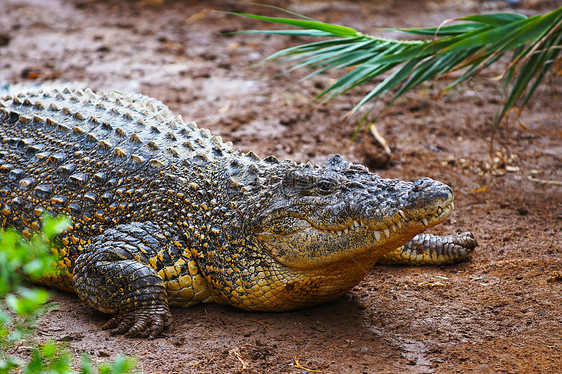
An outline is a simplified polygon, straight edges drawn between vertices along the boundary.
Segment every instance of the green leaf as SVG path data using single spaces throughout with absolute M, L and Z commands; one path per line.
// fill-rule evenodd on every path
M 422 58 L 428 56 L 435 54 L 441 50 L 444 46 L 453 42 L 453 40 L 446 40 L 444 39 L 437 42 L 431 42 L 431 41 L 416 45 L 399 45 L 395 52 L 391 54 L 381 55 L 369 61 L 368 64 L 385 64 L 404 63 L 414 59 Z
M 502 26 L 511 23 L 528 18 L 524 15 L 515 13 L 495 13 L 493 14 L 486 14 L 472 15 L 460 18 L 457 20 L 464 21 L 473 21 L 478 23 L 487 24 L 493 26 Z
M 352 109 L 351 113 L 355 113 L 362 106 L 369 101 L 380 95 L 382 95 L 390 91 L 394 87 L 405 79 L 412 71 L 420 60 L 419 58 L 417 59 L 412 59 L 399 69 L 390 75 L 379 84 L 370 92 Z
M 556 19 L 555 13 L 544 17 L 537 17 L 529 20 L 526 24 L 507 35 L 503 38 L 509 40 L 502 40 L 502 50 L 512 49 L 520 46 L 530 41 L 539 39 L 549 31 L 550 29 L 549 25 Z
M 243 30 L 245 31 L 228 32 L 227 34 L 231 35 L 244 34 L 263 34 L 276 35 L 297 36 L 325 37 L 330 37 L 334 34 L 324 31 L 318 30 Z
M 10 309 L 16 313 L 21 316 L 29 316 L 35 312 L 41 307 L 48 301 L 48 295 L 47 291 L 40 289 L 24 289 L 19 290 L 20 298 L 13 294 L 6 295 L 6 304 Z
M 25 241 L 18 233 L 11 231 L 7 232 L 0 230 L 0 288 L 3 292 L 0 313 L 0 373 L 6 373 L 19 372 L 31 374 L 56 373 L 75 373 L 71 367 L 71 355 L 57 343 L 50 340 L 42 345 L 37 345 L 29 337 L 33 330 L 33 321 L 41 311 L 45 310 L 44 305 L 48 298 L 48 293 L 42 289 L 26 289 L 16 283 L 16 268 L 22 274 L 42 274 L 52 269 L 53 258 L 45 241 L 47 236 L 51 238 L 67 228 L 70 221 L 61 217 L 53 218 L 45 216 L 43 228 L 49 231 L 48 235 L 39 233 L 29 241 Z M 130 372 L 134 366 L 134 360 L 129 358 L 122 358 L 111 364 L 102 365 L 105 371 L 100 368 L 100 372 L 113 373 L 123 373 Z M 15 347 L 23 344 L 31 346 L 28 362 L 12 356 L 4 352 L 16 351 Z M 95 371 L 87 355 L 83 355 L 80 374 L 89 374 Z M 13 318 L 3 309 L 9 309 L 19 317 Z
M 32 353 L 32 357 L 31 361 L 27 364 L 27 372 L 30 373 L 42 373 L 44 368 L 42 359 L 38 350 L 33 350 Z
M 43 228 L 44 232 L 48 239 L 50 239 L 68 229 L 71 225 L 71 221 L 67 218 L 61 215 L 54 218 L 52 218 L 47 215 L 43 215 Z
M 310 20 L 299 20 L 288 18 L 284 18 L 261 16 L 249 14 L 241 13 L 226 12 L 224 13 L 240 16 L 271 22 L 295 26 L 303 28 L 323 31 L 332 34 L 332 36 L 348 37 L 355 36 L 359 36 L 362 34 L 349 27 L 331 24 Z
M 344 39 L 339 39 L 319 42 L 307 44 L 302 46 L 297 46 L 279 51 L 266 58 L 266 61 L 289 56 L 294 55 L 303 55 L 308 52 L 312 52 L 316 51 L 321 50 L 325 47 L 352 42 L 359 38 L 342 38 Z
M 12 319 L 11 318 L 9 314 L 4 311 L 5 310 L 0 309 L 0 326 L 6 325 L 6 324 L 10 323 Z
M 90 374 L 94 372 L 94 368 L 93 368 L 91 360 L 88 354 L 82 352 L 81 357 L 81 362 L 79 374 Z
M 41 274 L 45 268 L 44 262 L 39 259 L 40 258 L 35 258 L 30 261 L 23 266 L 22 271 L 25 274 L 31 275 L 32 276 L 36 274 Z
M 112 365 L 105 363 L 99 366 L 99 372 L 102 374 L 118 374 L 127 373 L 134 369 L 137 361 L 129 357 L 118 357 Z
M 75 373 L 72 369 L 70 364 L 71 362 L 71 357 L 69 353 L 58 348 L 56 353 L 60 356 L 56 358 L 50 365 L 50 369 L 56 373 L 66 374 L 70 374 Z
M 55 356 L 58 352 L 58 348 L 56 344 L 53 340 L 49 340 L 41 347 L 40 352 L 45 358 L 51 358 Z
M 421 35 L 434 37 L 435 36 L 455 36 L 461 34 L 465 34 L 470 32 L 479 31 L 489 26 L 479 23 L 467 23 L 465 24 L 459 24 L 439 27 L 421 28 L 408 28 L 388 29 L 384 29 L 390 31 L 396 31 L 403 32 L 416 35 Z
M 17 372 L 16 369 L 18 369 L 23 363 L 21 359 L 12 357 L 7 357 L 9 358 L 3 359 L 0 355 L 0 373 L 4 374 L 5 373 L 12 373 Z
M 410 90 L 429 80 L 454 70 L 465 69 L 460 76 L 446 88 L 445 93 L 457 84 L 495 63 L 509 51 L 515 51 L 514 57 L 504 76 L 506 88 L 510 87 L 503 109 L 497 114 L 495 127 L 507 112 L 522 96 L 524 105 L 552 65 L 562 47 L 560 31 L 562 16 L 562 7 L 549 13 L 530 17 L 514 13 L 501 13 L 472 15 L 455 20 L 464 23 L 425 28 L 398 28 L 393 30 L 431 37 L 433 39 L 408 41 L 385 39 L 363 34 L 351 28 L 319 22 L 291 12 L 292 15 L 303 19 L 290 19 L 238 14 L 246 17 L 300 27 L 304 30 L 252 30 L 251 33 L 271 33 L 343 38 L 296 46 L 276 52 L 267 59 L 279 59 L 293 66 L 288 71 L 305 68 L 313 69 L 303 80 L 333 69 L 353 67 L 352 71 L 347 73 L 315 97 L 323 103 L 379 76 L 390 73 L 354 106 L 350 114 L 356 113 L 365 103 L 371 103 L 372 107 L 361 119 L 360 124 L 364 122 L 378 100 L 392 92 L 392 96 L 387 102 L 386 107 Z
M 549 53 L 545 53 L 543 60 L 544 61 L 543 65 L 538 65 L 542 67 L 538 72 L 538 74 L 534 82 L 528 90 L 526 95 L 523 99 L 523 105 L 525 105 L 528 101 L 538 86 L 542 81 L 548 70 L 552 65 L 557 58 L 560 52 L 561 48 L 556 46 L 552 47 L 546 47 L 550 49 Z M 555 44 L 561 45 L 562 33 L 560 33 L 560 36 Z
M 449 52 L 477 48 L 494 44 L 502 40 L 505 36 L 525 23 L 528 20 L 522 20 L 482 32 L 477 33 L 467 37 L 461 38 L 444 49 L 444 52 Z

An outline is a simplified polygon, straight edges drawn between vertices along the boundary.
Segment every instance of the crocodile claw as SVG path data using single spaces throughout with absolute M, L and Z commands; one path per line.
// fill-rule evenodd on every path
M 172 320 L 172 316 L 167 306 L 159 306 L 157 307 L 147 307 L 131 311 L 123 312 L 112 318 L 103 326 L 103 330 L 110 330 L 111 335 L 123 334 L 127 337 L 143 337 L 154 338 L 160 335 L 166 328 L 170 326 Z

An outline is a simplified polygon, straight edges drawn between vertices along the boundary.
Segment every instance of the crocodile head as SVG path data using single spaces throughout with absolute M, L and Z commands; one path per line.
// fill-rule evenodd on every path
M 250 193 L 251 197 L 244 209 L 250 219 L 244 236 L 252 241 L 251 249 L 244 252 L 267 259 L 260 266 L 267 274 L 261 278 L 268 279 L 265 287 L 270 294 L 266 301 L 269 305 L 236 305 L 242 308 L 268 310 L 288 309 L 317 303 L 338 297 L 365 277 L 378 258 L 404 244 L 420 232 L 443 221 L 453 208 L 453 195 L 451 189 L 445 184 L 426 178 L 411 182 L 382 178 L 370 172 L 363 166 L 350 163 L 337 154 L 322 167 L 284 162 L 270 169 L 269 175 L 263 175 Z
M 353 257 L 375 259 L 402 245 L 420 232 L 443 221 L 449 214 L 452 208 L 453 196 L 451 189 L 445 184 L 426 178 L 413 182 L 385 179 L 371 173 L 363 166 L 350 163 L 337 154 L 321 168 L 315 168 L 311 164 L 285 170 L 276 183 L 274 197 L 255 217 L 253 226 L 258 238 L 271 256 L 286 267 L 297 269 L 313 269 L 348 260 Z

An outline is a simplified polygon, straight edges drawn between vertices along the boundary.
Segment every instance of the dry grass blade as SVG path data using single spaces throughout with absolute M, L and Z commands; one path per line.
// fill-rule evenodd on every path
M 364 34 L 350 27 L 325 23 L 280 9 L 301 19 L 267 17 L 255 15 L 231 13 L 236 15 L 298 27 L 297 30 L 253 30 L 237 32 L 336 38 L 331 40 L 300 45 L 279 51 L 268 58 L 280 60 L 293 65 L 290 70 L 305 68 L 314 70 L 303 79 L 308 79 L 320 73 L 335 69 L 353 69 L 316 96 L 324 103 L 384 74 L 390 74 L 355 105 L 350 114 L 354 114 L 367 103 L 371 104 L 371 108 L 360 122 L 359 127 L 367 119 L 377 101 L 389 94 L 394 94 L 386 103 L 386 107 L 410 90 L 429 80 L 455 70 L 463 70 L 463 74 L 448 87 L 445 93 L 449 91 L 452 87 L 491 65 L 508 52 L 514 52 L 512 62 L 503 75 L 507 97 L 494 122 L 494 130 L 521 97 L 523 107 L 558 57 L 562 44 L 562 7 L 549 13 L 530 17 L 519 14 L 503 13 L 467 16 L 456 20 L 464 23 L 439 27 L 395 29 L 407 33 L 432 37 L 431 39 L 409 41 L 384 39 Z
M 304 370 L 307 372 L 317 373 L 321 373 L 324 371 L 313 369 L 307 368 L 303 366 L 299 363 L 299 357 L 305 357 L 307 356 L 300 356 L 296 357 L 294 359 L 295 362 L 294 367 L 298 369 Z

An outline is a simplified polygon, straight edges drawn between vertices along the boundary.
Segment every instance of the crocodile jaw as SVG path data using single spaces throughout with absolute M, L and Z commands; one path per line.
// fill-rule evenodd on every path
M 448 217 L 454 206 L 451 198 L 445 201 L 433 211 L 429 212 L 423 216 L 408 218 L 401 209 L 394 219 L 388 221 L 388 225 L 374 228 L 360 220 L 352 220 L 350 225 L 342 228 L 323 229 L 316 227 L 305 219 L 283 217 L 282 224 L 287 225 L 290 221 L 291 232 L 282 234 L 263 232 L 257 235 L 258 240 L 262 241 L 270 255 L 278 262 L 291 269 L 316 269 L 329 264 L 345 261 L 355 256 L 367 257 L 369 262 L 375 262 L 380 257 L 403 245 L 419 233 L 442 222 Z

